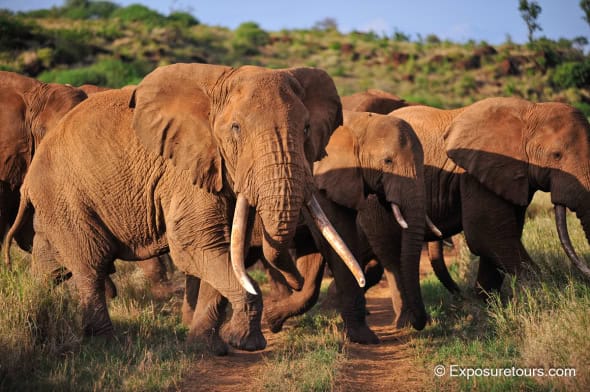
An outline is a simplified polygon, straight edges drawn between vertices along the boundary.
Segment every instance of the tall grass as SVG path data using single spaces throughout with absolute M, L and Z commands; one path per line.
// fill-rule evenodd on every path
M 180 324 L 178 305 L 173 299 L 154 300 L 150 293 L 149 286 L 138 271 L 128 263 L 120 265 L 115 278 L 119 296 L 110 302 L 109 307 L 115 330 L 115 336 L 111 338 L 84 338 L 75 290 L 67 285 L 55 287 L 32 278 L 28 271 L 28 263 L 18 256 L 12 271 L 0 270 L 0 293 L 3 299 L 0 303 L 0 390 L 54 390 L 73 391 L 96 390 L 161 390 L 177 388 L 183 376 L 190 368 L 191 363 L 204 355 L 202 348 L 186 346 L 185 341 L 187 329 Z
M 424 298 L 433 317 L 433 324 L 414 341 L 418 358 L 430 369 L 439 364 L 445 365 L 448 372 L 451 364 L 467 367 L 506 368 L 542 368 L 546 372 L 552 368 L 576 368 L 576 376 L 557 377 L 449 377 L 448 373 L 444 377 L 437 377 L 435 381 L 438 388 L 461 390 L 576 390 L 583 391 L 590 382 L 590 341 L 587 336 L 590 329 L 590 287 L 570 265 L 557 238 L 551 204 L 547 195 L 542 194 L 536 197 L 527 217 L 522 241 L 541 271 L 526 281 L 517 281 L 511 278 L 507 278 L 501 294 L 494 296 L 487 305 L 478 300 L 468 288 L 464 301 L 458 301 L 450 297 L 433 276 L 423 281 Z M 477 266 L 476 258 L 463 249 L 458 256 L 459 265 L 453 273 L 465 287 L 473 287 L 474 272 Z M 582 256 L 588 258 L 590 250 L 579 222 L 571 214 L 568 218 L 569 231 L 574 245 Z

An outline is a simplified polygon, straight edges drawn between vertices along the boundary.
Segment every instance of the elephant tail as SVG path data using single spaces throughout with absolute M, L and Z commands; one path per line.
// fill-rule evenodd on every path
M 18 210 L 17 215 L 14 222 L 9 230 L 6 235 L 3 246 L 4 254 L 4 260 L 7 267 L 11 269 L 10 250 L 10 246 L 15 235 L 18 231 L 23 222 L 26 215 L 31 205 L 26 184 L 26 183 L 21 187 L 20 194 L 20 201 Z

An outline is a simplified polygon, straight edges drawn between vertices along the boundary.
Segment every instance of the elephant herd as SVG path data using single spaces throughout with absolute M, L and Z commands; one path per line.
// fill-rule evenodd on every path
M 329 74 L 314 68 L 267 69 L 250 65 L 237 68 L 202 64 L 175 64 L 157 68 L 136 86 L 116 89 L 48 84 L 11 72 L 0 72 L 0 228 L 7 264 L 12 238 L 22 249 L 32 252 L 32 270 L 37 275 L 59 281 L 71 277 L 79 295 L 86 335 L 113 335 L 113 329 L 106 300 L 117 292 L 108 275 L 114 272 L 114 260 L 147 261 L 144 268 L 157 280 L 162 279 L 161 256 L 169 254 L 176 268 L 187 274 L 182 319 L 189 327 L 189 341 L 204 341 L 215 354 L 226 355 L 229 345 L 242 350 L 262 350 L 267 344 L 260 327 L 263 316 L 273 332 L 279 331 L 287 318 L 303 313 L 316 303 L 326 262 L 333 273 L 346 334 L 350 341 L 367 344 L 380 342 L 366 321 L 365 290 L 385 276 L 391 291 L 396 326 L 423 329 L 429 319 L 420 292 L 419 261 L 425 240 L 435 274 L 450 291 L 460 291 L 448 273 L 442 255 L 442 239 L 463 232 L 470 251 L 480 257 L 476 289 L 481 296 L 500 288 L 505 273 L 523 275 L 536 268 L 521 242 L 526 208 L 537 190 L 551 192 L 560 240 L 572 263 L 588 278 L 590 269 L 574 250 L 565 225 L 565 208 L 575 211 L 589 240 L 590 236 L 590 125 L 580 111 L 563 103 L 532 103 L 518 98 L 489 98 L 460 109 L 444 110 L 410 103 L 377 89 L 340 98 Z M 245 268 L 261 260 L 270 278 L 271 292 L 263 299 L 259 288 Z M 225 322 L 228 303 L 232 307 L 231 318 Z

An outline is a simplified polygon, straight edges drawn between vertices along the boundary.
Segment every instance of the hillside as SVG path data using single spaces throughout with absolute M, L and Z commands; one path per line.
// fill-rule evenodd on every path
M 402 32 L 389 37 L 357 32 L 344 35 L 328 23 L 319 23 L 317 29 L 265 32 L 254 22 L 245 22 L 234 30 L 201 24 L 193 15 L 177 11 L 167 16 L 140 5 L 121 7 L 106 1 L 71 1 L 69 6 L 18 14 L 0 10 L 0 69 L 23 73 L 43 80 L 76 85 L 87 83 L 115 87 L 136 83 L 147 73 L 158 66 L 178 62 L 202 62 L 232 65 L 252 64 L 275 68 L 298 66 L 314 66 L 327 70 L 334 79 L 342 96 L 369 88 L 377 88 L 392 92 L 408 100 L 446 108 L 462 106 L 489 96 L 519 96 L 535 101 L 559 100 L 577 106 L 590 116 L 590 58 L 580 49 L 575 41 L 540 39 L 531 44 L 521 45 L 509 42 L 494 46 L 481 41 L 462 44 L 439 40 L 434 34 L 412 43 Z

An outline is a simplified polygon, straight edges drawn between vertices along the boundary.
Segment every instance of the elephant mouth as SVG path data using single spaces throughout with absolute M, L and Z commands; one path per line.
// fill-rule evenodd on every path
M 244 289 L 251 294 L 257 295 L 257 292 L 250 280 L 245 268 L 245 257 L 249 204 L 246 198 L 243 194 L 238 194 L 232 226 L 230 241 L 230 254 L 232 269 L 238 280 Z M 310 199 L 305 204 L 304 208 L 318 228 L 321 233 L 350 270 L 361 287 L 365 287 L 365 279 L 363 271 L 359 264 L 331 223 L 321 208 L 316 198 L 312 195 Z

